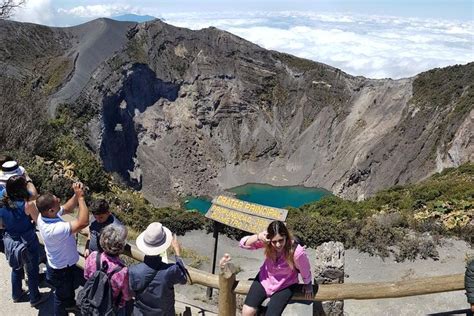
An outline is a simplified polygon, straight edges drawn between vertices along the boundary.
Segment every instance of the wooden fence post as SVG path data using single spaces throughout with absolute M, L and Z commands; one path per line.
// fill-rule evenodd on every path
M 317 247 L 316 252 L 316 259 L 314 271 L 315 273 L 315 283 L 320 284 L 331 284 L 344 283 L 344 262 L 345 264 L 344 255 L 344 245 L 340 242 L 334 242 L 333 241 L 324 243 Z M 340 300 L 333 301 L 315 302 L 313 305 L 313 315 L 323 315 L 342 316 L 343 314 L 344 301 Z
M 219 286 L 218 309 L 218 316 L 236 316 L 236 294 L 234 291 L 234 287 L 236 280 L 236 273 L 237 269 L 234 265 L 230 263 L 226 263 L 219 274 Z

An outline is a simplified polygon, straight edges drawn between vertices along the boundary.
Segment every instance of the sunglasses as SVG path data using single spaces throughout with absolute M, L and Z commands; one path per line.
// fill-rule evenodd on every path
M 271 240 L 271 244 L 276 245 L 278 243 L 282 244 L 283 243 L 286 241 L 286 238 L 280 238 L 282 239 L 275 240 Z

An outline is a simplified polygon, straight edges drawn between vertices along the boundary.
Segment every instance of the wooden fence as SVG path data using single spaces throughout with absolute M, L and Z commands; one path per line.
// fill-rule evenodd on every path
M 464 274 L 455 274 L 451 275 L 419 278 L 405 281 L 387 282 L 357 283 L 330 284 L 314 285 L 313 293 L 315 293 L 311 300 L 316 301 L 329 301 L 353 299 L 361 300 L 387 298 L 395 298 L 463 290 L 464 288 Z M 219 289 L 218 309 L 219 315 L 236 315 L 236 294 L 241 294 L 246 295 L 252 282 L 245 280 L 236 280 L 236 269 L 229 263 L 218 275 L 210 273 L 190 267 L 187 267 L 191 278 L 190 283 Z M 124 254 L 131 258 L 140 261 L 144 260 L 144 254 L 132 245 L 128 245 L 125 249 Z M 307 300 L 302 292 L 298 292 L 293 296 L 292 300 L 299 301 Z M 84 268 L 84 258 L 81 256 L 77 264 L 80 268 Z M 85 234 L 84 230 L 81 234 Z

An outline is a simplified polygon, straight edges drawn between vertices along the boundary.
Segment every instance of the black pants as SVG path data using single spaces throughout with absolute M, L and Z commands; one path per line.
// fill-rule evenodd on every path
M 282 289 L 270 296 L 270 300 L 267 306 L 266 315 L 274 316 L 281 315 L 286 306 L 295 292 L 298 284 L 294 284 L 289 287 Z M 261 304 L 267 297 L 265 290 L 261 284 L 257 275 L 250 288 L 245 300 L 244 304 L 251 307 L 258 309 Z
M 48 264 L 47 269 L 47 279 L 49 283 L 55 287 L 54 296 L 54 316 L 67 316 L 66 308 L 70 308 L 76 306 L 75 297 L 75 280 L 76 272 L 78 268 L 74 265 L 61 269 L 53 269 Z

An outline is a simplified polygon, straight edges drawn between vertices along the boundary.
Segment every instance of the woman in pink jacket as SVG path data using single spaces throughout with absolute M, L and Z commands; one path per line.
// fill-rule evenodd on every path
M 265 248 L 265 260 L 257 276 L 251 286 L 243 306 L 242 316 L 251 316 L 256 315 L 257 309 L 266 298 L 270 298 L 267 308 L 266 315 L 281 315 L 286 306 L 295 292 L 298 281 L 298 273 L 301 274 L 304 283 L 303 290 L 307 299 L 312 297 L 312 281 L 310 264 L 304 248 L 300 245 L 295 243 L 290 233 L 283 222 L 279 221 L 274 221 L 268 226 L 267 231 L 255 235 L 247 236 L 241 239 L 240 246 L 245 249 L 255 250 L 256 249 Z

